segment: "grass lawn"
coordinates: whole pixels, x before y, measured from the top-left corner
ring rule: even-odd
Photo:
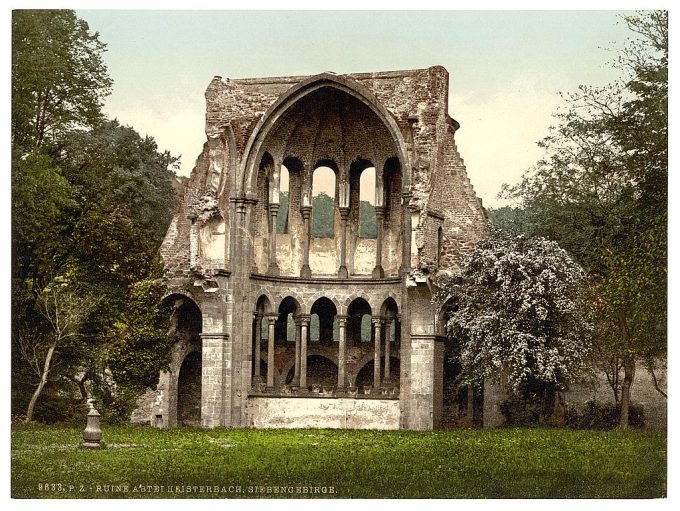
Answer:
[[[12,497],[79,498],[265,497],[460,498],[493,498],[660,497],[666,494],[666,435],[660,432],[580,431],[552,429],[453,430],[424,432],[396,431],[193,429],[160,430],[141,426],[103,427],[107,449],[90,451],[79,448],[83,429],[25,425],[12,427]]]

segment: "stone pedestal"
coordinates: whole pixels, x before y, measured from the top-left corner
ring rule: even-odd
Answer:
[[[100,426],[100,421],[101,415],[90,403],[90,410],[87,416],[87,425],[83,433],[83,440],[82,447],[88,449],[98,449],[102,447],[102,432]]]

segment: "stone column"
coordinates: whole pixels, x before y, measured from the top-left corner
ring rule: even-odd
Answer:
[[[191,222],[189,235],[190,249],[190,268],[193,269],[198,266],[199,238],[198,225],[196,221],[198,217],[193,213],[187,217]]]
[[[309,265],[310,225],[310,218],[312,210],[311,205],[303,205],[300,209],[304,221],[303,252],[304,258],[302,267],[300,273],[300,278],[311,278],[311,269]],[[306,199],[308,203],[310,199]]]
[[[276,248],[277,226],[277,217],[280,204],[271,202],[269,208],[271,216],[270,241],[270,257],[268,269],[268,275],[278,276],[280,272],[276,259]]]
[[[308,332],[309,325],[311,317],[310,315],[300,315],[301,331],[300,354],[300,385],[303,389],[307,389],[307,354]]]
[[[374,331],[374,388],[380,387],[381,383],[381,335],[383,318],[379,317],[374,317],[372,320]]]
[[[255,330],[254,339],[255,345],[253,358],[254,370],[253,384],[255,386],[261,383],[261,372],[260,368],[261,362],[261,331],[263,314],[259,313],[255,313]]]
[[[224,418],[230,408],[231,373],[228,369],[231,365],[231,342],[227,333],[221,332],[204,332],[200,334],[202,342],[201,397],[201,426],[209,428],[224,426]],[[221,329],[222,324],[216,328]]]
[[[377,279],[384,278],[384,270],[382,266],[382,246],[383,226],[383,222],[385,211],[385,206],[375,206],[376,219],[377,225],[376,252],[376,265],[372,273],[372,278]]]
[[[385,320],[384,331],[385,340],[384,361],[384,382],[388,383],[391,382],[390,373],[390,366],[391,344],[391,335],[390,328],[393,320],[389,318]]]
[[[338,272],[338,278],[347,279],[349,275],[346,265],[346,242],[347,222],[350,211],[350,207],[340,207],[339,210],[341,218],[341,243],[340,262],[340,266]]]
[[[402,232],[402,259],[400,269],[400,276],[402,277],[410,271],[411,261],[411,239],[412,235],[411,218],[411,212],[409,208],[410,202],[412,195],[410,192],[402,193],[402,221],[403,225]]]
[[[345,374],[346,358],[346,332],[347,316],[341,315],[336,316],[338,321],[339,333],[339,342],[338,365],[338,388],[343,390],[346,386],[346,378]]]
[[[278,316],[274,314],[267,315],[268,327],[268,340],[267,363],[267,388],[274,388],[274,383],[275,361],[274,357],[275,333],[275,322]]]
[[[299,317],[296,315],[294,319],[296,328],[295,347],[294,371],[293,386],[300,386],[300,366],[301,344],[301,323]]]

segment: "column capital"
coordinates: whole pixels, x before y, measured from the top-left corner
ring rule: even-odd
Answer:
[[[269,204],[269,209],[271,214],[277,214],[280,208],[280,204],[279,203],[271,202]]]
[[[379,316],[375,317],[372,317],[371,322],[372,320],[373,325],[378,325],[382,326],[386,318]]]
[[[337,315],[335,316],[338,322],[339,326],[345,326],[349,317],[350,316],[344,315]]]
[[[380,218],[384,217],[386,209],[386,207],[384,206],[375,206],[375,212],[377,217]]]
[[[350,207],[339,207],[339,212],[342,220],[347,220],[348,216],[349,218],[350,211]]]
[[[309,219],[310,216],[312,211],[312,207],[313,206],[310,205],[306,206],[302,206],[300,207],[300,211],[303,217],[304,220]]]
[[[311,315],[309,314],[301,314],[299,315],[298,316],[298,320],[300,323],[300,325],[304,325],[309,324],[309,323],[311,320]]]
[[[267,313],[263,316],[267,319],[268,322],[273,323],[279,318],[279,314],[275,313]]]
[[[254,319],[259,320],[263,318],[265,314],[263,312],[259,311],[253,311],[253,315]]]

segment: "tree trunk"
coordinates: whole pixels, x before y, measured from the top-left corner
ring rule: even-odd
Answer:
[[[566,399],[565,394],[563,390],[555,389],[552,418],[553,424],[563,427],[566,422]]]
[[[48,379],[51,362],[56,345],[54,342],[49,348],[46,357],[40,381],[30,400],[27,411],[27,420],[28,422],[32,421],[34,409],[37,401]]]
[[[82,400],[85,402],[89,397],[85,384],[89,379],[89,374],[86,372],[81,380],[76,377],[66,377],[77,386],[81,395]]]
[[[627,429],[629,420],[630,392],[635,373],[635,361],[633,357],[628,356],[623,359],[624,377],[621,390],[621,408],[618,429]]]

